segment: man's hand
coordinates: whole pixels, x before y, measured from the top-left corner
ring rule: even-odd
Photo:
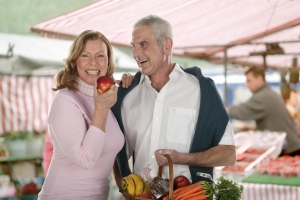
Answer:
[[[168,165],[168,161],[166,157],[163,155],[168,154],[169,154],[171,159],[172,159],[173,164],[179,164],[178,161],[179,156],[179,152],[175,151],[177,150],[171,149],[158,149],[160,150],[156,150],[155,153],[156,160],[159,166],[163,166]]]

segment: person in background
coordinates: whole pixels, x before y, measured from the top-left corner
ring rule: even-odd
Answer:
[[[284,93],[282,93],[282,96],[285,102],[286,107],[289,113],[294,121],[294,122],[296,126],[298,135],[300,134],[300,113],[298,109],[299,105],[299,101],[297,92],[296,90],[291,88],[291,89],[288,90],[288,94]]]
[[[287,110],[284,102],[282,98],[274,91],[269,87],[265,80],[265,73],[264,69],[257,67],[252,67],[245,72],[246,80],[246,85],[254,95],[247,101],[238,105],[234,105],[227,108],[228,113],[230,118],[241,120],[256,120],[256,129],[263,131],[265,130],[281,132],[286,132],[287,136],[287,146],[282,150],[282,154],[288,154],[292,155],[298,153],[300,149],[300,139],[298,135],[292,119],[289,114]]]
[[[37,199],[44,200],[64,200],[68,199],[89,200],[107,200],[109,192],[109,176],[113,166],[116,155],[124,145],[124,137],[114,116],[110,109],[116,102],[118,88],[114,85],[106,92],[100,95],[97,91],[97,78],[101,76],[107,76],[113,78],[114,67],[112,46],[104,35],[97,31],[88,30],[81,33],[71,45],[69,54],[64,69],[56,76],[56,93],[53,100],[49,114],[48,119],[49,136],[53,144],[53,154],[49,169],[42,188]]]
[[[127,140],[126,144],[117,157],[120,173],[115,169],[117,183],[120,187],[119,175],[124,177],[131,173],[128,164],[128,159],[134,154],[134,161],[133,172],[142,175],[148,170],[152,178],[157,176],[158,165],[162,166],[169,165],[164,155],[169,153],[174,165],[174,177],[184,175],[193,183],[203,180],[209,180],[197,175],[197,171],[213,175],[213,166],[221,166],[234,165],[236,160],[236,154],[232,128],[225,108],[214,83],[211,79],[202,75],[200,68],[196,67],[184,69],[178,64],[172,62],[173,40],[172,28],[169,22],[157,16],[151,15],[141,19],[134,24],[132,35],[133,56],[141,70],[135,75],[132,85],[127,89],[120,87],[118,93],[118,100],[112,109]],[[169,177],[167,168],[163,168],[163,178]],[[126,147],[128,151],[128,157],[126,153]]]

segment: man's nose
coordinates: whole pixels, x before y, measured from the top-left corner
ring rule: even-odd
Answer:
[[[132,54],[134,58],[135,58],[141,54],[141,49],[139,47],[135,47],[133,50]]]

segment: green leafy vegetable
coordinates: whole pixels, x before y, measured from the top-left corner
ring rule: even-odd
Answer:
[[[240,200],[243,190],[244,189],[242,185],[240,185],[233,181],[228,179],[223,178],[225,177],[221,177],[217,179],[217,183],[215,184],[211,182],[206,181],[202,181],[202,188],[206,190],[206,194],[207,198],[211,199],[220,200]]]
[[[225,177],[220,177],[217,181],[215,192],[216,200],[240,200],[243,190],[244,189],[242,185],[240,185],[233,181],[228,179],[223,178]]]

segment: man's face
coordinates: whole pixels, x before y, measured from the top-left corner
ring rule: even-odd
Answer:
[[[132,42],[131,42],[133,49],[133,56],[135,59],[140,69],[141,73],[150,76],[158,72],[158,71],[166,62],[166,56],[164,55],[163,48],[158,46],[158,45],[152,33],[152,29],[150,27],[146,26],[142,26],[142,27],[135,29],[132,34]]]
[[[260,76],[255,77],[252,72],[250,72],[246,74],[246,85],[250,90],[251,92],[255,92],[258,88],[262,86],[264,82],[262,77]]]

